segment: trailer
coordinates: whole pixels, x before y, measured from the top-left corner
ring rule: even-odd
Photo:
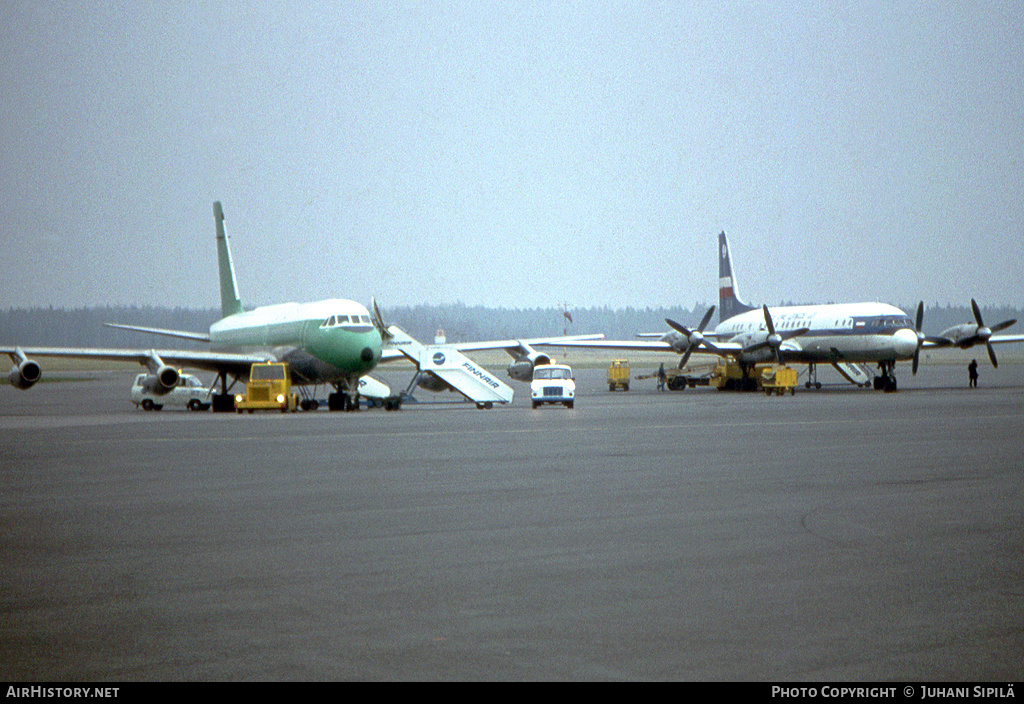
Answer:
[[[711,379],[711,373],[698,376],[686,373],[682,370],[673,370],[666,372],[666,385],[669,390],[684,390],[687,388],[694,388],[698,386],[709,386]]]
[[[674,368],[665,371],[665,386],[670,390],[684,390],[687,388],[694,388],[698,386],[708,386],[711,384],[712,370],[702,374],[694,374],[692,370]],[[651,374],[636,375],[635,380],[657,379],[660,373],[656,372]]]

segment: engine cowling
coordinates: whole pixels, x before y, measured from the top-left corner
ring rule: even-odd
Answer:
[[[156,373],[147,374],[142,381],[140,385],[146,392],[158,395],[163,395],[169,392],[177,386],[181,375],[175,368],[165,365],[157,368]]]
[[[543,352],[532,351],[518,357],[508,366],[507,370],[510,377],[515,380],[528,382],[532,380],[534,367],[539,364],[551,364],[551,357]]]
[[[9,380],[12,386],[19,389],[24,390],[28,389],[38,381],[41,375],[41,370],[39,364],[33,360],[28,359],[24,359],[19,363],[12,367],[9,374]]]

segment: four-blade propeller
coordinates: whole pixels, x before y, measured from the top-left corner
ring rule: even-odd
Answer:
[[[916,375],[919,364],[919,356],[921,348],[926,338],[922,330],[924,307],[923,301],[920,301],[917,309],[916,318],[916,323],[917,347],[914,353],[912,364],[912,374]]]
[[[708,309],[703,318],[696,331],[692,331],[672,320],[666,318],[666,323],[685,337],[686,345],[679,366],[681,370],[685,365],[693,351],[703,344],[706,344],[703,333],[715,310],[714,304]],[[673,345],[677,351],[680,351],[680,347]]]
[[[765,339],[743,348],[739,354],[751,353],[766,348],[771,348],[779,364],[784,364],[782,345],[785,341],[802,335],[810,331],[807,327],[781,332],[777,332],[768,308],[765,304],[763,310],[767,332]],[[685,364],[693,350],[701,346],[715,353],[722,354],[720,350],[704,338],[703,331],[713,314],[714,306],[712,306],[705,315],[697,331],[691,331],[684,326],[670,319],[666,319],[666,323],[675,330],[685,336],[687,342],[680,368]]]
[[[998,367],[998,363],[990,339],[993,333],[1004,329],[1016,323],[1016,319],[1007,320],[990,327],[985,326],[981,315],[980,308],[973,297],[971,300],[972,309],[978,326],[973,336],[961,341],[960,344],[966,347],[974,344],[983,342],[986,346],[989,357],[994,367]]]
[[[784,364],[783,354],[781,348],[783,342],[790,339],[803,335],[809,331],[808,327],[777,333],[767,305],[763,305],[763,311],[768,334],[767,339],[744,348],[743,353],[753,352],[768,347],[773,349],[779,364]]]

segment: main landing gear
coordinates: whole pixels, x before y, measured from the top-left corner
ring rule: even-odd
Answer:
[[[818,381],[817,374],[817,365],[811,362],[808,366],[808,378],[805,384],[805,388],[809,389],[813,387],[816,389],[821,389],[822,385],[820,381]]]
[[[340,384],[335,386],[337,391],[328,395],[328,411],[359,411],[359,393],[351,395],[341,390]]]
[[[879,362],[880,376],[875,376],[873,382],[873,389],[887,392],[897,392],[897,381],[894,374],[895,362],[889,362]]]
[[[328,411],[347,411],[351,412],[360,410],[360,396],[358,393],[354,394],[350,394],[342,390],[341,384],[335,384],[336,392],[328,394]],[[392,395],[386,398],[381,401],[370,397],[373,402],[371,405],[377,406],[382,405],[386,411],[396,411],[401,409],[401,397]]]

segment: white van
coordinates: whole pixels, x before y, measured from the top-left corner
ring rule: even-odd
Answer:
[[[559,364],[535,365],[531,385],[532,408],[536,408],[545,403],[562,404],[569,408],[574,408],[574,400],[576,388],[572,370],[568,365]]]
[[[202,385],[197,377],[186,374],[181,374],[177,386],[164,394],[153,394],[144,387],[144,381],[149,374],[141,373],[136,377],[131,389],[130,398],[135,405],[148,411],[153,410],[159,411],[166,405],[172,407],[187,408],[194,411],[204,411],[209,409],[211,405],[211,399],[210,390]]]

